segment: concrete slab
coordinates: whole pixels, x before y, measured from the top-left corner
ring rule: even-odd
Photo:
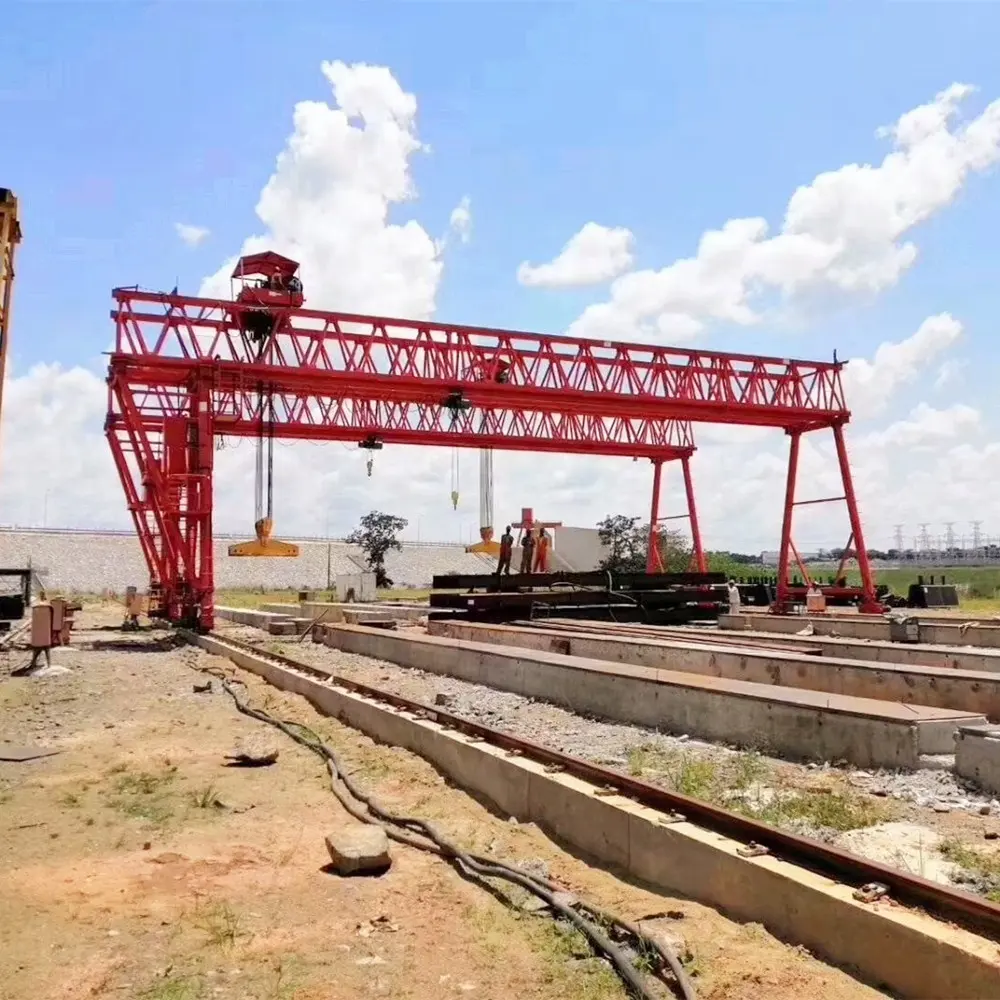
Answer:
[[[572,711],[764,750],[792,759],[847,760],[859,766],[915,769],[921,755],[952,752],[954,730],[961,724],[986,721],[981,714],[887,702],[609,662],[555,653],[419,635],[385,632],[356,626],[321,626],[321,641],[336,648],[564,705]]]
[[[317,621],[339,623],[345,621],[345,615],[360,613],[369,614],[373,613],[386,615],[396,620],[415,621],[427,616],[429,609],[427,605],[384,603],[302,602],[300,614]]]
[[[1000,726],[960,726],[956,736],[955,759],[954,769],[957,774],[968,779],[986,791],[1000,795]]]
[[[741,613],[737,615],[719,615],[719,627],[725,629],[745,629],[781,633],[796,633],[811,624],[816,635],[829,635],[873,640],[890,641],[889,622],[886,617],[853,615],[834,616],[829,614],[784,616],[755,613]],[[940,645],[1000,648],[1000,623],[993,624],[977,623],[974,614],[967,623],[957,619],[952,622],[919,620],[919,642]]]
[[[794,651],[722,644],[718,642],[698,644],[696,634],[686,641],[563,629],[443,621],[428,623],[427,633],[461,640],[485,642],[664,669],[906,704],[917,704],[966,711],[1000,721],[1000,674],[889,663],[880,664],[827,657],[804,656]]]
[[[291,616],[298,616],[300,613],[300,606],[298,602],[293,603],[271,603],[261,604],[258,609],[262,611],[279,614],[285,614]]]
[[[221,606],[215,606],[216,617],[239,624],[248,625],[265,630],[273,623],[290,621],[290,616],[283,614],[278,614],[250,608],[236,608]]]
[[[777,936],[800,944],[833,963],[853,969],[864,979],[916,1000],[947,997],[987,1000],[996,996],[996,942],[897,905],[864,904],[853,899],[852,888],[772,856],[744,858],[737,853],[743,844],[687,822],[664,823],[664,814],[617,796],[597,796],[595,787],[565,774],[547,774],[537,762],[507,755],[493,746],[471,741],[428,720],[418,719],[243,651],[232,651],[210,636],[191,636],[192,641],[267,679],[278,688],[305,696],[317,709],[385,743],[404,747],[425,757],[458,785],[492,802],[503,813],[538,825],[556,839],[655,887],[681,893],[744,921],[760,923]]]

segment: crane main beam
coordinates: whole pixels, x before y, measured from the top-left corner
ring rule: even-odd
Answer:
[[[287,440],[358,442],[374,437],[387,444],[474,448],[490,447],[507,450],[588,454],[669,460],[692,454],[695,449],[690,423],[668,419],[523,410],[510,407],[474,407],[452,410],[442,405],[442,398],[414,403],[392,399],[359,398],[262,383],[250,386],[239,376],[234,363],[219,362],[209,366],[204,378],[212,388],[208,401],[215,434],[242,437],[258,434],[262,423],[262,387],[274,408],[269,414],[274,437]],[[134,418],[150,431],[162,430],[164,419],[188,416],[190,380],[174,366],[158,380],[154,371],[134,372],[126,359],[113,358],[109,377],[113,404],[109,418],[109,428]],[[125,393],[132,416],[126,417]]]
[[[511,405],[547,412],[588,412],[604,416],[651,417],[805,430],[838,425],[849,421],[841,380],[841,364],[680,349],[342,313],[275,307],[276,332],[261,344],[245,334],[250,305],[118,288],[115,292],[116,353],[150,361],[231,361],[240,365],[249,385],[262,380],[318,378],[328,390],[336,386],[355,395],[433,403],[446,390],[462,390],[469,402],[480,407]]]

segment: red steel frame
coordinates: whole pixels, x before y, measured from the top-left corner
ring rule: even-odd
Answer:
[[[155,587],[169,620],[213,627],[212,480],[215,435],[257,436],[262,430],[264,392],[273,400],[274,434],[277,438],[433,445],[645,457],[655,465],[650,543],[658,531],[660,479],[663,461],[681,461],[697,567],[705,567],[689,462],[694,449],[691,421],[781,427],[792,436],[777,605],[789,602],[787,573],[799,436],[813,429],[833,427],[863,585],[863,606],[877,607],[841,430],[849,419],[841,384],[841,365],[668,348],[273,306],[274,333],[259,342],[244,333],[249,304],[116,288],[116,340],[109,367],[109,410],[105,428]],[[651,544],[650,570],[659,546]]]

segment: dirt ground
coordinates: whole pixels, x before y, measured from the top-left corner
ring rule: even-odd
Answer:
[[[378,996],[430,1000],[446,997],[608,1000],[626,995],[603,963],[590,959],[578,940],[545,917],[512,910],[432,856],[394,844],[394,865],[383,877],[342,879],[328,873],[324,835],[352,821],[332,797],[321,761],[280,734],[237,713],[225,692],[194,693],[198,667],[229,665],[192,648],[162,649],[163,633],[121,634],[119,609],[95,607],[84,610],[71,647],[54,651],[53,663],[69,671],[35,679],[8,676],[28,655],[15,651],[0,666],[0,739],[4,748],[42,745],[59,753],[25,763],[0,762],[0,996],[6,1000],[79,1000],[96,997],[160,1000],[351,1000]],[[704,906],[637,888],[560,850],[534,827],[512,823],[450,786],[421,758],[374,742],[247,675],[254,704],[311,726],[340,752],[354,775],[389,805],[435,821],[463,846],[543,868],[557,881],[630,919],[670,911],[669,930],[680,937],[701,998],[796,1000],[806,995],[841,1000],[881,995],[754,926],[736,924]],[[263,736],[281,750],[274,766],[256,769],[226,767],[224,757],[245,740]]]

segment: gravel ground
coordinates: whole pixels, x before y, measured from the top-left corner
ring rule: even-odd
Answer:
[[[613,768],[642,774],[645,779],[670,785],[672,780],[645,767],[643,762],[661,756],[676,759],[682,751],[684,760],[733,767],[746,754],[729,747],[675,734],[581,716],[546,702],[325,647],[308,641],[278,640],[248,626],[227,626],[219,630],[307,663],[333,668],[347,677],[431,704],[442,696],[449,711],[510,733]],[[767,804],[773,795],[818,792],[846,796],[870,811],[875,823],[883,812],[886,837],[860,836],[858,831],[830,828],[802,818],[771,820],[801,833],[836,843],[881,861],[887,861],[887,840],[892,841],[895,824],[905,823],[919,852],[952,838],[978,846],[1000,834],[1000,801],[969,788],[948,769],[949,758],[928,758],[927,767],[916,772],[872,771],[814,763],[802,764],[764,757],[759,760],[768,777],[767,786],[755,783],[751,788],[734,794],[751,794],[755,804]],[[927,870],[928,876],[950,882],[950,866],[927,866],[923,857],[912,856],[905,844],[898,850],[890,845],[897,856],[888,862],[907,870]]]

